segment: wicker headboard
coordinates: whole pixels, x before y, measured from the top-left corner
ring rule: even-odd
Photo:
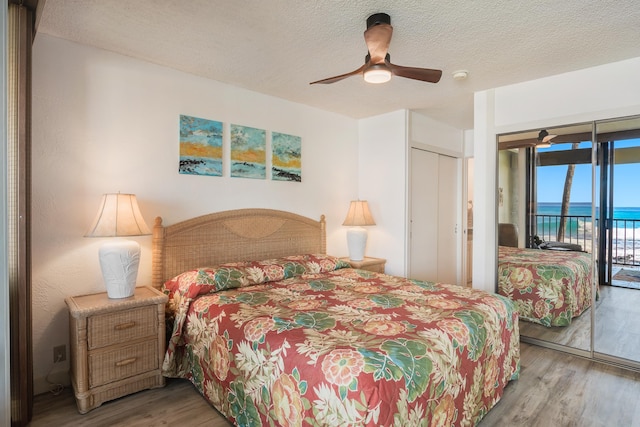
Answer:
[[[152,266],[152,285],[158,289],[168,280],[185,271],[196,268],[216,265],[225,262],[260,260],[307,253],[326,253],[326,227],[324,215],[317,221],[289,212],[266,209],[241,209],[210,214],[198,217],[168,226],[162,226],[162,218],[156,217],[153,231]]]

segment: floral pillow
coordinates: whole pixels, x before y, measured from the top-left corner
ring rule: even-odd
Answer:
[[[267,260],[227,263],[209,268],[201,268],[185,272],[168,281],[164,285],[164,292],[171,296],[177,292],[184,298],[190,299],[201,294],[228,289],[250,286],[273,281],[277,281],[304,274],[312,274],[328,272],[343,268],[348,268],[349,264],[333,256],[321,254],[305,254]]]

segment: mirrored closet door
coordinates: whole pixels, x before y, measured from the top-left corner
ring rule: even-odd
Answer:
[[[588,123],[556,128],[543,129],[498,136],[498,282],[500,293],[514,300],[520,312],[520,331],[522,336],[554,345],[560,345],[586,353],[591,351],[591,315],[594,267],[593,252],[592,199],[593,187],[592,152],[592,125]]]
[[[594,330],[594,351],[597,358],[617,360],[623,358],[624,364],[637,365],[640,361],[640,189],[640,117],[629,118],[597,122],[595,126],[597,145],[597,162],[596,169],[598,181],[597,219],[599,244],[598,257],[599,294],[596,303]]]
[[[520,330],[523,340],[585,356],[636,368],[640,367],[640,191],[636,190],[640,182],[640,116],[620,119],[525,131],[498,136],[497,220],[498,224],[498,291],[513,300],[521,313]]]

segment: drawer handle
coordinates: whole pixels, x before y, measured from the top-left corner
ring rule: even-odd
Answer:
[[[137,359],[136,357],[132,357],[132,358],[125,359],[121,361],[116,362],[115,365],[116,367],[120,367],[124,366],[129,365],[135,362]]]
[[[128,329],[134,327],[136,324],[135,320],[130,322],[124,323],[116,325],[114,329],[118,331]]]

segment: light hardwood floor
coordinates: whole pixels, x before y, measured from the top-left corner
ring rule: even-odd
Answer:
[[[582,359],[568,354],[523,343],[521,347],[521,377],[507,386],[503,398],[481,421],[480,427],[504,426],[511,427],[549,427],[578,426],[583,427],[640,426],[640,374]],[[169,380],[165,388],[145,391],[107,403],[83,416],[77,413],[72,393],[68,389],[58,396],[45,394],[35,397],[34,416],[30,427],[51,426],[124,426],[131,427],[154,426],[197,426],[226,427],[230,425],[200,396],[192,385],[184,380]]]

